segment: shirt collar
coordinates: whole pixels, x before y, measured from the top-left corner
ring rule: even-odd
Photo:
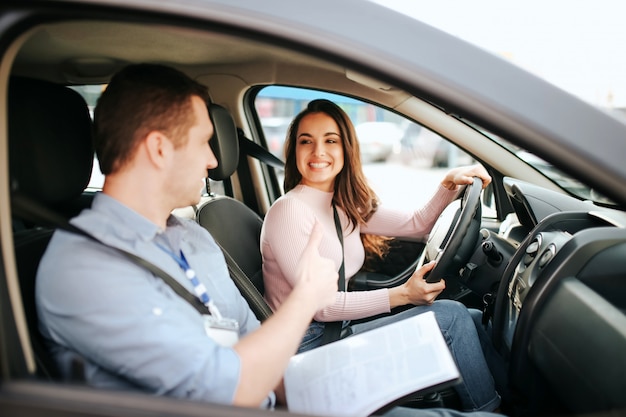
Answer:
[[[109,195],[99,192],[94,198],[91,209],[96,212],[103,213],[112,221],[117,223],[120,227],[116,227],[116,231],[122,235],[120,237],[128,239],[134,239],[138,238],[144,241],[151,241],[159,234],[165,231],[148,219]],[[176,216],[170,215],[167,220],[167,229],[179,229],[181,222]]]

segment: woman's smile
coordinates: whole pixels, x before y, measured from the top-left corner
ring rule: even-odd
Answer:
[[[322,169],[326,168],[331,165],[330,164],[329,162],[310,162],[309,165],[311,168],[316,169]]]

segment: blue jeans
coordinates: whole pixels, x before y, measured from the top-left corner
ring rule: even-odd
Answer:
[[[487,365],[478,336],[476,327],[468,309],[462,304],[456,301],[448,300],[438,300],[429,306],[416,306],[393,315],[383,317],[352,325],[346,322],[343,326],[349,326],[353,335],[370,330],[429,311],[433,311],[443,335],[462,376],[462,381],[454,387],[459,397],[464,411],[493,411],[499,407],[501,399],[495,389],[494,380]],[[324,323],[313,322],[309,327],[302,341],[298,353],[320,346]]]
[[[512,394],[508,385],[508,366],[506,362],[493,345],[491,321],[486,326],[482,322],[482,312],[475,309],[470,309],[470,314],[475,322],[484,356],[495,382],[496,389],[504,401],[512,401]]]

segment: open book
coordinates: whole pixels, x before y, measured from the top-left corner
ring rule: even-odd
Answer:
[[[366,332],[296,355],[291,359],[285,374],[285,387],[289,411],[324,416],[366,416],[403,397],[415,392],[425,392],[454,384],[460,380],[460,374],[438,326],[433,312],[426,313]]]

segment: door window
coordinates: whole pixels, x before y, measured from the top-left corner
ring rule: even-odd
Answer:
[[[419,207],[427,201],[438,185],[447,171],[452,167],[471,164],[475,162],[469,155],[437,134],[418,124],[384,108],[345,96],[314,90],[289,87],[270,86],[262,89],[257,95],[254,103],[268,150],[284,160],[283,148],[289,125],[296,115],[313,99],[326,98],[336,103],[347,113],[355,127],[361,150],[363,168],[371,186],[385,204],[400,207]],[[278,181],[282,185],[282,177]]]

